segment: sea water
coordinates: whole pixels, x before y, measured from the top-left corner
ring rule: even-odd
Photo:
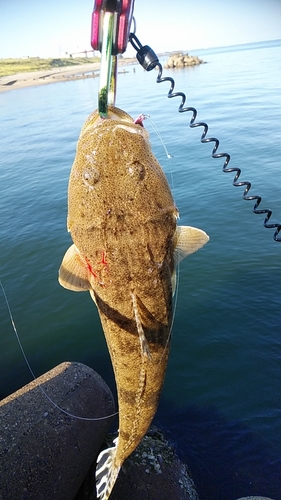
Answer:
[[[212,144],[200,144],[201,128],[189,128],[191,113],[178,113],[179,98],[167,99],[168,83],[156,84],[156,71],[147,73],[139,66],[128,66],[118,77],[117,105],[136,118],[141,112],[152,117],[172,158],[168,158],[149,120],[144,122],[150,133],[153,150],[167,175],[180,215],[180,224],[201,227],[211,236],[207,246],[181,263],[179,274],[179,284],[170,358],[156,423],[163,427],[192,472],[201,500],[229,500],[248,495],[262,495],[281,500],[281,244],[273,240],[274,230],[263,228],[263,216],[252,214],[254,202],[242,200],[243,188],[232,186],[234,174],[222,173],[223,159],[211,159]],[[60,287],[56,278],[62,258],[71,241],[66,229],[68,179],[80,130],[86,118],[97,106],[98,79],[86,79],[22,89],[0,94],[0,148],[0,277],[5,288],[24,349],[34,373],[38,376],[63,361],[78,361],[94,367],[114,390],[114,378],[106,345],[95,306],[88,293],[73,293]],[[209,123],[209,137],[219,137],[220,151],[231,154],[230,166],[242,168],[241,179],[252,182],[251,194],[263,196],[260,208],[272,208],[272,222],[281,222],[281,103],[280,92],[281,70],[281,41],[195,52],[207,63],[192,68],[163,71],[175,79],[176,90],[185,92],[188,106],[197,107],[199,119]],[[4,397],[30,381],[31,377],[14,335],[4,298],[0,296],[0,396]]]

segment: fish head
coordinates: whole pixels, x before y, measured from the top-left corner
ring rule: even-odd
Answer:
[[[98,110],[96,110],[88,117],[83,126],[81,132],[80,136],[84,133],[93,128],[106,123],[111,123],[107,120],[115,120],[119,122],[123,122],[128,124],[128,131],[142,135],[145,140],[149,142],[149,135],[142,123],[143,121],[142,114],[136,121],[127,113],[119,108],[112,106],[108,106],[108,112],[107,117],[101,117]],[[132,128],[131,125],[135,125]]]
[[[140,223],[145,223],[149,219],[158,218],[163,211],[170,210],[177,215],[169,186],[165,176],[160,166],[152,152],[148,133],[140,122],[135,123],[132,117],[125,112],[115,107],[109,107],[107,118],[101,118],[97,110],[91,114],[83,126],[78,142],[75,160],[70,174],[68,194],[68,229],[75,243],[84,253],[85,249],[75,237],[81,228],[79,239],[84,235],[97,234],[103,227],[107,234],[112,234],[111,229],[122,226],[122,221],[126,221],[126,226],[137,227]]]

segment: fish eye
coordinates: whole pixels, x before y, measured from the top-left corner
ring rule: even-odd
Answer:
[[[145,166],[141,163],[138,161],[134,161],[133,164],[132,162],[128,168],[128,172],[131,176],[135,176],[138,180],[143,180],[145,176]]]
[[[84,170],[83,175],[83,182],[90,187],[91,187],[98,182],[100,175],[97,169],[91,168],[93,169],[90,169]]]

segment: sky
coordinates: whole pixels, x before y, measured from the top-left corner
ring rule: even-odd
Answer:
[[[135,0],[134,14],[137,25],[136,35],[143,45],[150,45],[156,53],[168,51],[183,50],[188,51],[194,49],[214,47],[277,39],[281,39],[281,0]],[[37,57],[63,57],[66,52],[71,53],[90,49],[91,16],[95,0],[0,0],[0,58]],[[126,55],[131,56],[135,55],[134,49],[129,45]]]

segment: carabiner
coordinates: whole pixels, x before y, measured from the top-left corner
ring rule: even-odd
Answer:
[[[92,20],[91,45],[94,50],[102,51],[104,23],[104,16],[106,12],[112,12],[114,19],[112,49],[112,55],[121,54],[125,52],[127,46],[132,18],[133,16],[134,0],[95,0],[94,11],[93,9]]]
[[[128,41],[133,12],[134,0],[95,0],[94,10],[92,16],[92,25],[91,44],[93,49],[101,51],[100,85],[98,103],[99,112],[102,117],[106,117],[108,104],[115,104],[117,72],[117,55],[123,53],[126,49]]]

